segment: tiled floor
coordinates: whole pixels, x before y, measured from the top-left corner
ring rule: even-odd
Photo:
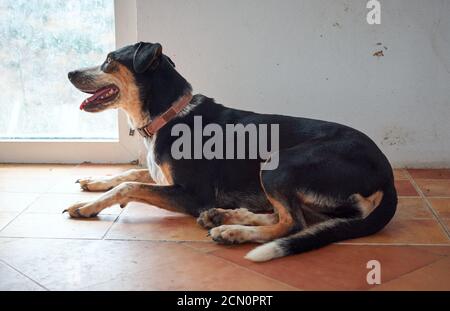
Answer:
[[[369,237],[346,241],[307,253],[257,264],[242,258],[254,245],[222,246],[212,243],[206,235],[206,231],[198,226],[193,218],[137,203],[131,203],[123,210],[117,206],[104,210],[96,219],[80,220],[71,219],[61,210],[76,201],[93,199],[100,194],[82,192],[74,181],[80,177],[110,174],[129,169],[128,165],[0,165],[0,290],[352,290],[356,289],[373,290],[450,290],[450,170],[395,170],[400,207],[394,219],[382,232]],[[369,285],[366,280],[367,262],[374,259],[381,263],[381,285]]]

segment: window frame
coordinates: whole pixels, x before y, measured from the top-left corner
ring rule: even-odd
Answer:
[[[139,141],[136,133],[131,136],[130,129],[126,114],[120,110],[118,112],[118,139],[104,140],[89,139],[85,140],[75,139],[64,139],[16,140],[0,139],[0,162],[5,163],[80,163],[84,162],[101,163],[128,163],[138,160],[140,147]],[[136,42],[137,38],[136,0],[114,0],[115,32],[115,37],[116,47],[118,47]]]

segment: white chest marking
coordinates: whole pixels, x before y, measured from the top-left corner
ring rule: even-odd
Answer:
[[[147,149],[147,162],[148,168],[150,175],[155,182],[159,185],[169,185],[167,179],[163,173],[163,172],[155,160],[154,148],[154,144],[156,137],[156,136],[151,139],[145,139],[144,142]]]

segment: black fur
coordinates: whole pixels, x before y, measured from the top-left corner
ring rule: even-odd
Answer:
[[[202,211],[215,207],[232,208],[245,207],[252,211],[269,211],[273,209],[266,194],[282,202],[294,219],[295,225],[291,231],[295,235],[279,240],[286,253],[293,253],[307,250],[340,240],[371,234],[383,228],[393,216],[397,202],[392,170],[389,162],[373,141],[364,134],[350,127],[330,122],[287,116],[263,114],[228,108],[216,103],[214,99],[198,94],[190,101],[193,108],[189,114],[175,118],[157,132],[154,149],[157,164],[168,163],[171,169],[174,186],[190,196],[188,201],[174,198],[174,203],[183,211],[197,217]],[[263,159],[232,160],[228,159],[201,160],[188,159],[174,160],[171,155],[171,145],[178,138],[171,136],[171,128],[179,122],[193,127],[194,116],[202,116],[204,125],[210,123],[218,124],[225,130],[225,124],[279,124],[280,143],[279,167],[272,171],[260,171],[260,165]],[[173,62],[163,54],[155,53],[152,44],[137,43],[110,53],[110,57],[124,65],[134,74],[143,104],[142,109],[149,113],[152,118],[164,112],[179,98],[191,90],[191,86],[175,69]],[[365,219],[361,218],[360,210],[348,198],[353,194],[358,193],[366,197],[380,190],[385,194],[379,207]],[[339,202],[335,209],[322,209],[304,205],[298,197],[298,192],[313,193]],[[307,226],[337,218],[335,225],[314,233],[302,234],[300,230]],[[136,57],[145,46],[149,55]]]

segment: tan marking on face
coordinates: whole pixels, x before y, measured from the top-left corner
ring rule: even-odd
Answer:
[[[360,194],[359,193],[352,195],[352,199],[356,201],[362,213],[363,217],[364,218],[365,218],[372,213],[375,208],[379,206],[383,197],[383,192],[381,191],[376,191],[376,192],[369,196],[368,197],[364,197]]]
[[[135,128],[139,128],[144,126],[150,122],[150,117],[143,112],[143,104],[140,99],[139,90],[133,75],[128,69],[127,67],[119,63],[115,63],[116,68],[117,69],[110,73],[105,73],[105,74],[111,82],[118,86],[120,90],[119,98],[116,103],[117,107],[122,109],[126,112],[129,117],[132,124]]]
[[[115,61],[114,65],[114,69],[108,72],[104,72],[98,67],[90,69],[87,73],[91,78],[94,81],[92,87],[96,87],[98,88],[105,85],[112,84],[116,85],[120,91],[116,100],[106,107],[106,109],[117,108],[123,109],[127,114],[134,128],[139,128],[144,126],[150,122],[150,117],[143,110],[143,105],[140,98],[139,89],[133,75],[127,67]]]

